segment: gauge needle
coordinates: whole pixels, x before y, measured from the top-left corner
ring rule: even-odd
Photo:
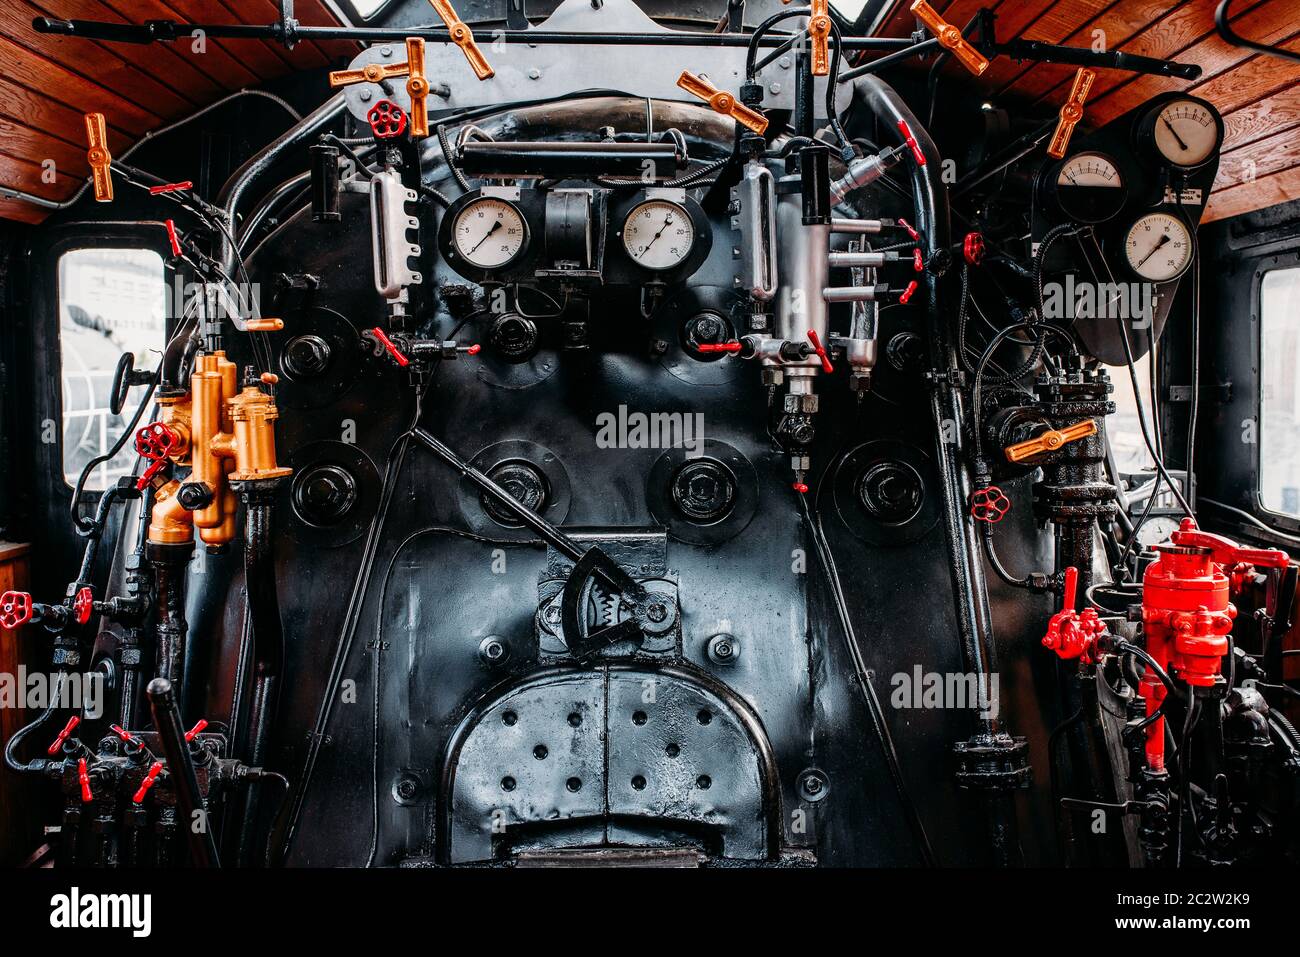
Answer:
[[[501,220],[496,220],[491,227],[470,251],[471,256],[501,225]]]
[[[1139,267],[1143,265],[1168,243],[1171,241],[1169,235],[1164,234],[1156,245],[1138,264]]]
[[[654,242],[659,238],[672,222],[672,215],[670,212],[665,218],[664,224],[651,240],[645,247],[646,252]]]
[[[1189,147],[1178,134],[1173,126],[1166,118],[1162,120],[1182,150],[1187,151]]]

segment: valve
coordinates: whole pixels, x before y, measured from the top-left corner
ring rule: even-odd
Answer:
[[[1049,144],[1047,152],[1049,156],[1058,159],[1065,157],[1074,129],[1084,116],[1084,105],[1097,76],[1096,71],[1083,67],[1077,71],[1068,97],[1060,112],[1057,126]]]
[[[716,343],[702,343],[698,344],[694,347],[697,352],[709,354],[710,353],[738,353],[742,351],[743,345],[739,340],[734,342]]]
[[[386,99],[380,101],[367,112],[367,120],[375,137],[382,140],[395,138],[404,133],[407,127],[407,114],[396,104]]]
[[[809,490],[809,486],[804,481],[796,481],[792,486],[793,490],[800,494],[807,494]]]
[[[7,630],[13,630],[32,619],[34,606],[30,593],[9,590],[0,595],[0,628]]]
[[[149,187],[149,193],[152,195],[161,195],[180,191],[193,190],[193,181],[183,181],[181,182],[157,185]]]
[[[177,230],[173,219],[166,219],[163,224],[167,232],[173,258],[179,258],[182,251]]]
[[[924,153],[906,121],[899,119],[897,125],[906,145],[910,150],[918,166],[924,167],[926,163],[926,158]],[[903,225],[916,241],[919,237],[912,228],[900,220]]]
[[[371,331],[400,367],[405,367],[410,365],[410,361],[398,348],[380,327],[374,327]]]
[[[1242,564],[1271,568],[1285,568],[1290,560],[1286,552],[1275,549],[1254,548],[1243,546],[1223,536],[1200,530],[1192,518],[1183,518],[1179,529],[1171,534],[1171,540],[1178,546],[1210,548],[1213,561],[1226,568],[1235,568]]]
[[[1043,454],[1058,450],[1066,444],[1077,441],[1097,433],[1098,429],[1094,419],[1084,419],[1061,430],[1048,429],[1033,439],[1013,444],[1005,449],[1005,456],[1010,463],[1021,463]]]
[[[907,304],[912,299],[919,287],[918,281],[912,280],[900,295],[899,300],[900,304]]]
[[[459,46],[476,76],[481,81],[494,77],[494,72],[475,41],[471,30],[459,17],[448,0],[429,0],[448,29],[451,40]]]
[[[706,102],[717,113],[729,116],[756,134],[761,135],[766,131],[769,121],[762,113],[740,103],[733,94],[718,89],[702,78],[683,70],[676,83],[680,88]]]
[[[83,803],[90,803],[95,799],[91,789],[90,781],[86,759],[83,757],[78,759],[78,776],[81,792],[81,798]]]
[[[814,353],[820,358],[822,370],[828,374],[833,373],[834,369],[826,350],[815,329],[809,329],[807,333],[808,338],[812,344]]]
[[[811,15],[805,28],[811,41],[811,73],[815,76],[824,76],[829,74],[828,38],[831,31],[831,19],[829,15],[829,0],[810,0]],[[782,4],[789,4],[792,0],[782,0]]]
[[[136,433],[135,449],[138,455],[150,462],[136,483],[136,488],[143,491],[166,465],[170,454],[178,447],[180,438],[177,432],[164,423],[156,422],[140,428]]]
[[[911,12],[926,25],[935,36],[941,46],[950,51],[969,72],[976,76],[982,75],[989,68],[989,60],[966,40],[961,29],[947,22],[924,0],[916,0],[910,8]]]
[[[131,734],[117,724],[112,724],[109,729],[125,743],[136,748],[144,748],[143,742],[137,737]]]
[[[99,202],[113,201],[114,195],[110,168],[112,157],[108,144],[106,122],[104,114],[96,112],[84,114],[89,148],[86,156],[92,172],[95,199]]]
[[[970,232],[964,237],[962,248],[962,254],[966,263],[972,267],[980,265],[986,255],[986,247],[983,235],[979,232]]]
[[[205,719],[200,719],[190,730],[185,733],[184,738],[187,743],[193,741],[197,735],[203,731],[208,726],[209,722]]]
[[[924,272],[924,261],[921,249],[918,247],[913,250],[913,266],[914,272]]]
[[[896,225],[904,230],[908,234],[910,239],[914,242],[920,242],[920,233],[905,219],[899,217],[896,221]],[[906,135],[910,136],[910,132]]]
[[[1069,567],[1065,570],[1063,608],[1051,617],[1042,645],[1066,660],[1079,658],[1085,663],[1094,663],[1096,647],[1101,637],[1107,634],[1106,624],[1099,619],[1096,609],[1086,608],[1081,611],[1075,611],[1078,574],[1077,567]]]
[[[72,733],[82,721],[79,716],[73,715],[48,748],[46,753],[52,756],[59,752]]]
[[[971,496],[970,513],[975,520],[993,524],[1000,522],[1010,510],[1012,505],[1010,500],[998,486],[990,485],[974,491]]]
[[[73,605],[73,617],[75,622],[80,625],[84,625],[88,623],[94,611],[93,593],[90,587],[84,585],[76,594]]]
[[[158,777],[162,771],[163,765],[161,761],[155,760],[142,781],[139,788],[133,796],[133,803],[137,804],[141,804],[144,800],[148,792],[154,785]]]
[[[331,87],[347,86],[363,82],[378,83],[385,79],[407,77],[406,90],[411,99],[411,129],[413,137],[425,137],[429,136],[427,108],[428,82],[424,74],[425,59],[424,40],[420,38],[406,38],[408,58],[406,62],[387,64],[368,64],[359,69],[332,71],[328,77]],[[373,110],[367,117],[374,129]],[[403,115],[403,129],[406,120]],[[401,135],[399,130],[394,135]]]

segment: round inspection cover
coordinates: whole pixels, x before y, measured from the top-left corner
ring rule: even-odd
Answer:
[[[470,460],[473,466],[511,491],[515,498],[531,507],[552,524],[560,526],[568,515],[571,499],[570,479],[562,462],[553,452],[535,443],[524,440],[506,440],[484,448]],[[534,532],[521,524],[502,507],[467,478],[462,477],[456,490],[458,508],[467,528],[478,534],[501,539],[527,539],[536,537]]]
[[[746,457],[731,445],[718,440],[706,439],[702,455],[693,455],[684,447],[666,450],[654,464],[647,479],[647,500],[649,509],[658,523],[666,527],[670,536],[688,544],[713,545],[728,541],[743,532],[756,512],[758,501],[758,484],[756,470]]]
[[[291,519],[288,523],[290,532],[297,541],[313,547],[337,547],[356,540],[369,525],[377,509],[380,481],[377,469],[368,456],[354,445],[326,439],[300,447],[291,453],[286,464],[293,469],[293,476],[281,493]]]
[[[941,520],[938,475],[930,456],[913,445],[893,440],[877,440],[857,447],[840,460],[833,474],[834,506],[841,520],[858,539],[875,546],[894,546],[912,543],[924,537]]]
[[[313,306],[292,311],[284,316],[284,328],[278,332],[266,333],[274,354],[273,371],[280,377],[275,390],[277,402],[283,408],[304,409],[319,408],[337,400],[348,391],[358,376],[362,351],[360,334],[344,316],[325,307]]]

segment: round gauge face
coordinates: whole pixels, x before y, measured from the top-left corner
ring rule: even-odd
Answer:
[[[1057,172],[1054,191],[1061,209],[1076,222],[1097,223],[1112,218],[1120,212],[1127,197],[1127,191],[1122,175],[1113,161],[1100,153],[1081,153],[1067,160]]]
[[[1220,145],[1221,129],[1218,119],[1207,106],[1192,100],[1176,99],[1163,106],[1153,119],[1152,135],[1157,149],[1167,161],[1179,167],[1190,168],[1204,164],[1214,155]]]
[[[482,197],[467,204],[456,216],[453,226],[452,237],[456,252],[469,264],[482,269],[492,269],[507,265],[520,255],[527,241],[527,227],[521,212],[508,201],[492,197]]]
[[[1140,546],[1147,548],[1170,541],[1171,534],[1180,528],[1180,519],[1164,516],[1151,516],[1137,531],[1137,541]]]
[[[1129,228],[1125,240],[1125,252],[1129,266],[1138,276],[1153,282],[1165,282],[1178,278],[1190,265],[1194,251],[1191,233],[1185,223],[1174,215],[1156,212],[1141,217]]]
[[[630,257],[642,267],[653,270],[667,270],[680,265],[689,255],[695,243],[695,227],[688,213],[681,205],[665,200],[647,200],[634,208],[627,216],[622,231],[624,245]]]

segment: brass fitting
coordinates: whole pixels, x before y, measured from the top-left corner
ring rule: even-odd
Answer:
[[[155,492],[148,535],[148,541],[153,544],[171,545],[189,543],[193,541],[193,513],[181,506],[178,499],[178,492],[182,483],[178,480],[174,479]]]

